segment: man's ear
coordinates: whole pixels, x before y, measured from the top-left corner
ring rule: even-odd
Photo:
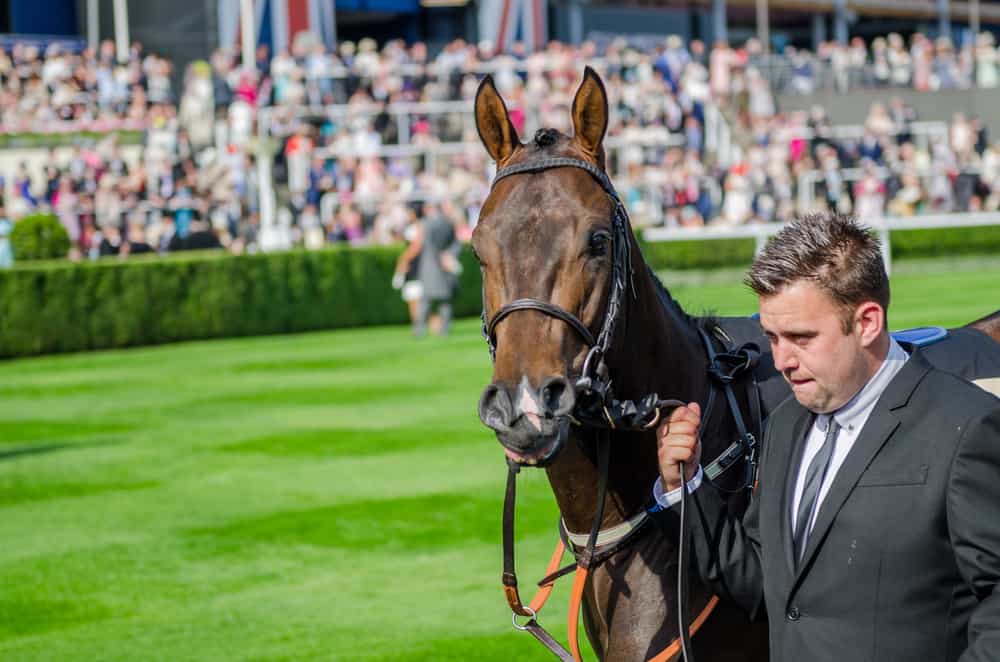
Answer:
[[[885,312],[881,305],[873,301],[865,301],[855,309],[854,324],[863,346],[867,347],[877,340],[885,329]]]
[[[486,150],[498,165],[508,159],[520,144],[516,130],[511,121],[505,103],[496,89],[491,75],[487,75],[480,84],[475,98],[474,111],[477,130]]]

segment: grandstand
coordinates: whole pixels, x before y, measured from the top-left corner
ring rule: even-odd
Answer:
[[[611,34],[595,25],[613,9],[606,3],[534,3],[542,12],[498,13],[496,3],[481,3],[478,26],[465,2],[425,9],[401,1],[371,21],[371,34],[382,35],[401,20],[400,37],[344,39],[365,23],[362,6],[298,15],[293,3],[258,2],[242,24],[239,1],[180,6],[190,18],[214,8],[217,37],[192,59],[189,44],[175,55],[127,37],[148,33],[149,11],[114,2],[114,39],[98,40],[107,15],[82,16],[87,39],[75,34],[46,38],[7,36],[0,51],[1,215],[13,222],[37,212],[54,213],[70,235],[73,259],[219,245],[235,253],[346,242],[353,245],[398,243],[408,225],[433,209],[445,212],[468,238],[493,171],[474,130],[471,101],[481,75],[492,73],[523,139],[542,126],[566,130],[567,108],[585,62],[603,74],[613,104],[608,137],[609,167],[637,226],[672,228],[779,222],[809,211],[833,209],[871,218],[1000,210],[1000,144],[991,140],[994,118],[974,112],[997,101],[1000,55],[993,32],[960,30],[947,19],[928,27],[927,16],[943,16],[913,2],[910,14],[887,7],[891,2],[846,3],[862,17],[887,13],[910,24],[896,32],[873,35],[860,19],[843,39],[844,3],[828,2],[835,38],[826,39],[825,24],[803,22],[801,3],[775,2],[748,17],[741,2],[712,2],[688,11],[687,29],[655,36],[639,27],[674,24],[676,7],[627,6],[616,20],[634,23],[634,31]],[[990,3],[942,3],[959,20],[978,7],[976,21],[988,26],[1000,20]],[[741,41],[715,41],[721,28]],[[814,44],[802,47],[804,25]]]

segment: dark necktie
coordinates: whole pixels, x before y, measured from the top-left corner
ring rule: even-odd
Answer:
[[[794,548],[796,564],[800,561],[804,552],[809,531],[809,524],[815,510],[820,490],[828,470],[835,446],[837,437],[840,427],[831,415],[823,444],[808,466],[802,494],[797,511],[796,525],[794,531]]]

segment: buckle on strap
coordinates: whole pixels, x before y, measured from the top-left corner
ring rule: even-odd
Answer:
[[[740,438],[723,451],[721,455],[703,469],[705,475],[709,480],[713,480],[725,472],[743,458],[747,457],[747,470],[756,473],[757,441],[753,434],[748,432],[745,436]]]
[[[711,377],[722,385],[731,384],[739,375],[752,370],[759,364],[760,350],[755,343],[746,343],[733,351],[715,354],[708,368],[708,372]]]

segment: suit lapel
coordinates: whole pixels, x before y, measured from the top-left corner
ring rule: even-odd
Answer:
[[[897,411],[906,406],[910,396],[930,367],[919,353],[914,353],[882,394],[861,432],[837,473],[819,509],[814,526],[810,533],[796,576],[795,585],[799,583],[831,526],[837,514],[853,490],[857,482],[872,460],[899,425],[900,421]]]
[[[815,418],[813,413],[799,405],[799,412],[787,436],[781,437],[791,440],[791,448],[785,449],[784,457],[788,458],[788,462],[783,473],[784,480],[779,502],[780,542],[790,575],[794,575],[794,557],[791,524],[791,507],[797,475],[804,451],[806,439]]]

